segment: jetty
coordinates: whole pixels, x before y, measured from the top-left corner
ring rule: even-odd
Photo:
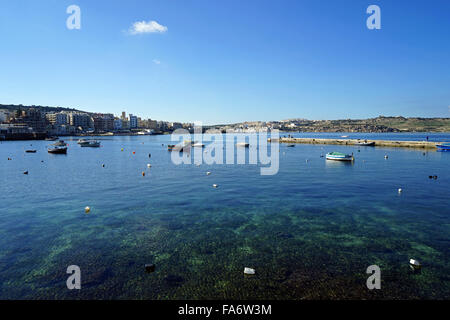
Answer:
[[[407,148],[430,149],[437,149],[436,144],[440,144],[438,142],[424,141],[399,141],[383,140],[349,139],[336,139],[314,138],[291,138],[283,138],[275,139],[269,138],[267,142],[272,142],[287,143],[291,144],[295,143],[300,144],[313,144],[336,145],[347,145],[352,146],[352,145],[360,147],[357,143],[366,142],[374,142],[374,146],[385,147],[400,147]]]

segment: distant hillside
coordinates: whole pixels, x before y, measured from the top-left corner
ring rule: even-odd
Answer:
[[[42,112],[56,112],[67,111],[86,112],[77,109],[71,108],[60,107],[40,106],[34,106],[14,105],[10,105],[0,104],[0,109],[15,110],[16,110],[20,109],[25,110],[29,108],[34,108],[39,110]]]
[[[390,132],[450,132],[450,118],[407,118],[399,116],[397,117],[390,117],[380,116],[376,118],[364,119],[321,120],[309,120],[300,118],[278,121],[271,121],[263,122],[261,121],[237,123],[233,124],[208,126],[222,129],[231,128],[263,127],[269,124],[283,131],[298,132]]]
[[[327,120],[314,121],[308,120],[304,120],[292,121],[298,126],[288,129],[293,131],[328,132],[450,132],[450,118],[419,118],[391,117],[379,116],[381,117],[366,119]]]
[[[388,127],[397,129],[400,131],[414,131],[425,132],[429,131],[446,132],[450,132],[450,118],[416,118],[394,117],[379,117],[371,120],[375,122]]]

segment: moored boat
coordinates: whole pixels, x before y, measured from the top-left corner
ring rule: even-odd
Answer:
[[[450,151],[450,143],[443,143],[445,144],[436,145],[436,146],[439,152],[440,151]]]
[[[60,140],[55,143],[51,145],[56,146],[64,147],[67,146],[67,142],[66,144],[63,140]]]
[[[136,134],[141,135],[151,135],[155,132],[154,131],[150,129],[146,129],[142,131],[140,131]]]
[[[84,141],[80,143],[79,143],[81,147],[92,147],[97,148],[95,147],[100,147],[100,142],[98,141]]]
[[[244,142],[240,142],[235,145],[239,147],[243,147],[247,148],[249,147],[249,143]]]
[[[192,144],[193,147],[198,147],[203,148],[206,146],[204,144],[197,142]]]
[[[192,144],[190,141],[185,141],[181,144],[177,145],[168,145],[168,151],[175,151],[182,152],[191,148]]]
[[[326,154],[326,159],[329,160],[346,161],[353,161],[354,159],[353,155],[350,155],[338,152],[332,152]]]
[[[29,153],[35,153],[38,151],[34,150],[27,150],[24,152]]]
[[[65,146],[54,146],[53,148],[49,148],[48,151],[48,153],[55,154],[67,154],[67,147]]]
[[[365,141],[363,142],[359,142],[355,143],[355,145],[360,146],[375,146],[375,142],[374,141],[370,142]]]

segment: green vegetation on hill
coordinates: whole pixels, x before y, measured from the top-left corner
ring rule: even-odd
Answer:
[[[356,119],[334,120],[320,120],[316,121],[310,120],[293,120],[288,122],[284,122],[283,130],[290,131],[315,132],[450,132],[450,118],[416,118],[394,117],[388,117],[380,116],[380,117],[368,119]],[[286,124],[292,124],[293,122],[296,126],[289,126]]]
[[[0,109],[4,109],[13,111],[14,110],[25,110],[30,108],[34,108],[39,110],[42,112],[55,112],[68,111],[85,112],[80,110],[72,108],[60,107],[41,106],[37,106],[33,105],[34,106],[16,105],[12,105],[0,104]]]

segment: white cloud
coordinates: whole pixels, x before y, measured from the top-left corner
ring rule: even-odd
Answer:
[[[153,59],[153,62],[158,65],[162,62],[161,61],[156,59]]]
[[[129,33],[133,35],[147,33],[165,33],[168,29],[167,27],[162,25],[155,21],[147,21],[149,22],[143,21],[139,21],[134,23],[133,24],[131,28],[130,27]]]

